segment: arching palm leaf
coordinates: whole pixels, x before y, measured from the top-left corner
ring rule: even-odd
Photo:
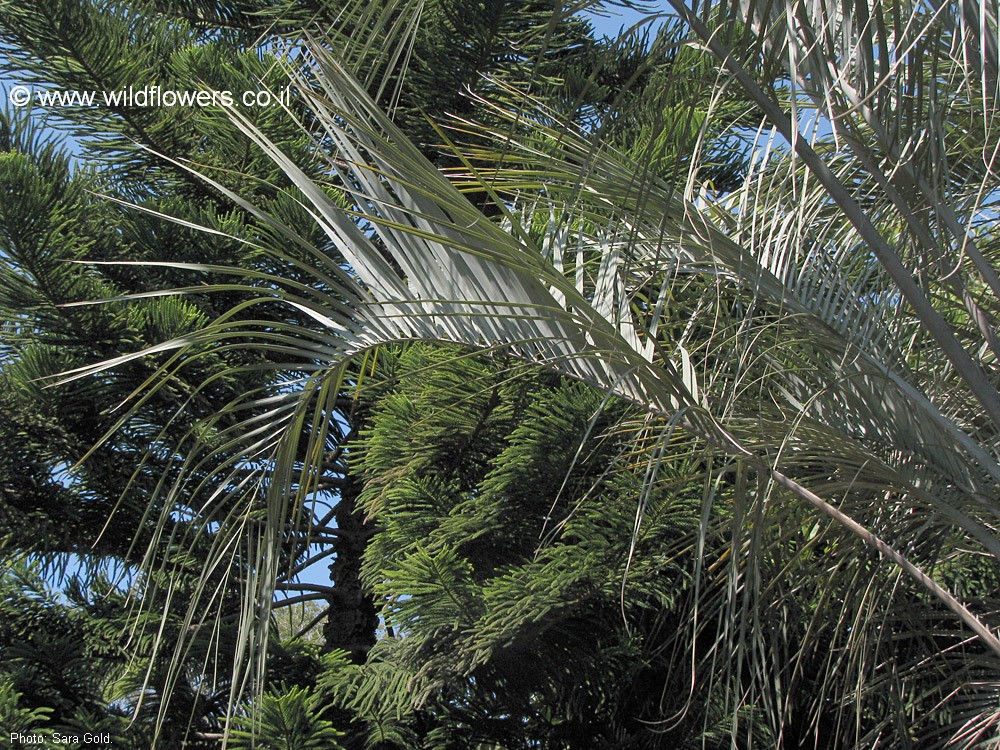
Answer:
[[[680,428],[708,446],[723,466],[691,475],[705,486],[707,520],[714,487],[725,477],[736,486],[729,567],[698,568],[699,579],[727,578],[696,606],[695,634],[714,626],[721,638],[711,658],[734,665],[715,672],[739,708],[740,663],[753,666],[751,699],[762,697],[778,727],[793,693],[773,676],[795,682],[805,662],[823,658],[807,637],[787,666],[777,649],[789,640],[771,618],[768,601],[784,601],[780,571],[805,570],[822,537],[799,538],[802,515],[773,508],[797,497],[870,545],[956,613],[981,641],[973,658],[989,665],[1000,652],[984,601],[974,612],[946,591],[947,559],[970,547],[997,565],[997,425],[1000,421],[990,317],[997,307],[989,241],[993,173],[968,155],[990,152],[989,129],[980,140],[945,138],[943,151],[915,126],[911,109],[926,106],[945,137],[991,101],[994,23],[975,6],[908,9],[913,14],[852,16],[838,4],[748,6],[732,19],[717,9],[676,3],[677,11],[776,129],[740,189],[718,196],[693,181],[682,190],[658,181],[524,96],[517,111],[493,107],[499,125],[459,124],[497,148],[480,147],[464,156],[468,169],[456,182],[489,195],[504,220],[491,221],[421,155],[334,57],[312,42],[313,69],[297,83],[316,121],[330,182],[318,185],[238,112],[232,115],[246,134],[281,167],[341,257],[317,252],[291,228],[206,177],[207,183],[310,254],[308,263],[278,256],[314,278],[312,286],[236,269],[186,267],[234,274],[233,287],[256,296],[200,332],[134,356],[174,352],[145,390],[163,387],[207,345],[263,348],[288,354],[288,387],[244,396],[218,421],[191,432],[177,476],[164,479],[164,493],[191,486],[205,501],[198,511],[231,530],[216,540],[219,563],[239,544],[258,562],[245,615],[248,624],[267,611],[282,529],[269,521],[286,518],[314,489],[334,399],[350,357],[383,342],[416,339],[503,350],[639,404],[670,430]],[[884,654],[876,626],[854,619],[868,612],[895,612],[896,568],[871,561],[852,571],[851,543],[829,531],[829,590],[806,621],[810,630],[844,607],[832,637],[854,660],[820,667],[819,694],[845,697]],[[809,137],[798,131],[803,91],[833,129],[829,135]],[[901,71],[942,89],[933,96],[895,92],[888,76]],[[783,87],[765,92],[740,55],[763,57]],[[957,122],[942,122],[934,109],[946,91],[939,79],[955,83]],[[227,519],[213,519],[210,507],[221,497],[241,498]],[[935,78],[918,58],[923,44],[949,73]],[[794,550],[784,563],[766,558],[773,537]],[[992,720],[969,720],[965,739],[982,737]],[[283,319],[253,317],[258,305],[294,312]],[[917,672],[922,658],[914,652],[897,668]],[[967,73],[972,60],[985,61],[979,82]],[[125,359],[75,372],[78,376],[116,365]],[[299,445],[304,426],[313,427],[307,446]],[[965,33],[973,16],[981,33]],[[258,502],[266,515],[251,524]],[[893,685],[910,686],[905,673]]]

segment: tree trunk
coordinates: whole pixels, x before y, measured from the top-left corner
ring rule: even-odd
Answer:
[[[378,619],[372,597],[363,587],[360,577],[363,554],[373,531],[373,524],[364,521],[357,509],[357,499],[361,490],[360,479],[347,474],[335,514],[338,535],[336,556],[329,568],[334,591],[329,595],[330,613],[323,629],[326,649],[346,649],[352,661],[359,664],[363,663],[375,642]]]

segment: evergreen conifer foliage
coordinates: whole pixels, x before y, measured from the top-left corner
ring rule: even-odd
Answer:
[[[304,129],[291,135],[235,111],[219,132],[246,148],[247,177],[228,172],[225,148],[203,168],[163,162],[180,195],[213,197],[207,221],[198,201],[149,201],[143,219],[185,234],[200,223],[231,257],[151,266],[195,313],[190,329],[168,330],[179,308],[140,317],[151,333],[67,374],[64,387],[85,388],[120,377],[130,383],[119,423],[97,410],[101,428],[117,426],[88,462],[145,432],[133,488],[150,579],[144,611],[180,600],[150,659],[169,651],[163,693],[201,685],[184,670],[186,656],[235,665],[234,678],[217,684],[230,708],[266,680],[267,617],[276,579],[305,556],[288,527],[324,484],[329,462],[366,475],[349,495],[373,522],[348,560],[382,604],[386,632],[375,645],[328,654],[319,688],[346,744],[509,747],[654,746],[673,737],[751,746],[989,745],[997,733],[996,508],[995,268],[991,130],[973,124],[994,98],[996,20],[983,5],[681,4],[648,53],[715,76],[711,90],[685,91],[682,73],[651,75],[690,107],[684,116],[583,108],[533,88],[550,58],[527,55],[490,79],[439,138],[452,141],[444,176],[408,124],[398,44],[350,44],[368,22],[310,39],[295,60]],[[738,115],[717,123],[732,88],[763,124],[745,172],[720,169],[719,154],[745,134]],[[301,715],[307,687],[288,687],[235,710]],[[28,369],[36,336],[13,301],[5,325],[28,333],[4,362]],[[796,118],[809,99],[834,130],[806,132]],[[36,485],[57,464],[34,446]],[[377,18],[408,18],[415,5],[386,3]],[[630,122],[639,123],[633,154],[619,152]],[[107,291],[140,303],[156,303],[122,284]],[[452,348],[384,348],[409,341],[448,343]],[[693,143],[684,160],[649,156]],[[35,179],[12,160],[11,185]],[[211,624],[194,613],[207,602],[220,610]],[[217,739],[200,724],[189,736],[207,744]],[[415,25],[400,33],[419,51]],[[364,419],[342,426],[344,411]]]
[[[669,561],[671,546],[690,536],[697,521],[698,496],[653,491],[638,537],[632,537],[641,473],[613,469],[633,461],[643,423],[636,411],[585,386],[531,370],[515,374],[501,361],[483,361],[456,350],[413,346],[382,363],[398,382],[375,407],[372,431],[359,447],[368,482],[361,500],[380,528],[366,552],[365,577],[386,602],[385,623],[395,636],[379,645],[379,653],[414,675],[410,691],[421,709],[446,718],[438,732],[452,732],[451,743],[472,743],[501,735],[511,747],[580,745],[643,746],[654,741],[641,722],[655,719],[667,672],[658,668],[669,620],[677,617],[690,580],[685,570]]]
[[[249,601],[269,598],[275,585],[297,593],[303,585],[275,573],[304,565],[313,531],[290,510],[263,510],[253,480],[245,455],[268,442],[243,438],[227,407],[248,394],[255,405],[239,413],[261,425],[331,432],[312,444],[330,458],[355,426],[343,420],[362,417],[340,391],[353,375],[338,372],[317,391],[331,406],[311,417],[274,408],[315,365],[322,339],[303,360],[298,350],[253,351],[239,335],[224,345],[196,343],[168,386],[122,417],[121,402],[171,365],[167,350],[138,361],[124,355],[204,330],[220,312],[246,304],[274,283],[268,273],[296,283],[316,283],[307,262],[318,254],[332,260],[331,279],[340,280],[336,247],[312,221],[278,166],[227,120],[208,112],[174,112],[124,105],[121,99],[107,107],[64,109],[58,121],[83,143],[83,156],[115,168],[71,171],[69,159],[31,136],[30,124],[4,120],[4,175],[4,324],[5,430],[12,449],[4,454],[4,502],[13,553],[55,559],[72,552],[88,564],[109,558],[144,569],[131,643],[134,669],[113,688],[105,685],[91,710],[122,700],[136,711],[149,743],[214,746],[244,684],[221,676],[247,661],[239,620],[261,627],[267,619]],[[301,25],[349,19],[331,38],[356,72],[370,65],[375,97],[393,97],[400,121],[423,125],[421,92],[381,59],[378,46],[346,45],[359,29],[406,31],[412,11],[381,13],[364,2],[346,8],[169,3],[135,6],[99,2],[11,3],[0,14],[5,69],[27,84],[85,91],[121,91],[131,85],[241,90],[282,83],[281,70],[249,50],[262,31],[274,38]],[[466,22],[483,26],[447,87],[453,94],[479,78],[482,66],[533,76],[528,65],[511,52],[525,33],[540,52],[563,30],[544,7],[489,8],[487,21],[442,3],[436,14],[464,13]],[[279,343],[291,327],[299,333],[316,327],[315,308],[287,296],[251,328]],[[349,482],[342,457],[313,477],[301,469],[309,438],[283,453],[288,471],[274,482],[296,486],[296,502],[321,483]],[[301,163],[308,162],[313,139],[264,112],[253,125]],[[246,537],[278,514],[289,527],[261,543],[277,550],[258,592],[241,599],[260,559]],[[325,631],[331,645],[358,646],[329,624],[359,605],[340,596],[352,583],[334,571],[334,592],[308,587],[302,599],[328,599],[334,606]],[[53,374],[109,357],[118,363],[98,377],[47,388]],[[337,561],[358,567],[365,542],[350,550],[344,542],[352,511],[341,486]],[[420,57],[441,59],[440,38],[424,32]],[[340,183],[324,188],[333,204],[350,207]],[[190,159],[217,183],[209,185],[175,160]],[[241,210],[229,191],[252,197],[257,212]],[[315,287],[335,308],[339,301],[324,278]],[[250,283],[230,283],[232,268],[248,270]],[[178,298],[149,292],[179,286],[188,290]],[[323,179],[326,166],[317,161],[310,178]],[[198,463],[206,453],[227,468]],[[421,74],[428,81],[436,67],[424,61]],[[117,300],[104,306],[77,303],[110,298]],[[584,43],[581,23],[568,36]],[[363,660],[368,645],[360,644],[354,659]],[[185,455],[185,443],[206,452]],[[237,552],[220,565],[219,552]],[[376,78],[400,78],[389,87]],[[109,630],[122,620],[108,615]],[[359,589],[360,609],[369,596]],[[265,680],[260,666],[253,681]]]
[[[996,461],[970,404],[990,401],[981,381],[966,371],[968,390],[941,392],[912,372],[902,333],[930,335],[921,345],[950,347],[936,311],[901,315],[898,268],[854,266],[858,242],[877,242],[833,182],[864,168],[830,149],[834,180],[810,158],[796,161],[772,149],[736,195],[682,194],[656,179],[636,182],[637,167],[611,151],[595,150],[586,133],[553,119],[542,104],[533,117],[497,106],[491,112],[522,129],[479,127],[477,134],[497,137],[493,155],[474,152],[463,180],[493,196],[502,218],[496,223],[462,199],[327,52],[315,46],[317,92],[308,102],[340,156],[329,163],[357,212],[343,215],[291,160],[244,120],[242,126],[300,189],[357,276],[340,282],[351,316],[330,317],[322,304],[312,309],[337,360],[379,342],[406,339],[442,340],[501,350],[616,394],[665,419],[664,437],[676,430],[712,448],[720,473],[701,467],[690,477],[702,487],[704,528],[712,527],[715,485],[734,482],[726,564],[710,565],[697,554],[694,576],[713,613],[696,606],[695,636],[715,626],[720,644],[701,662],[730,716],[756,715],[781,742],[793,743],[833,730],[841,743],[870,744],[891,728],[900,737],[906,712],[919,713],[929,735],[985,737],[994,727],[989,717],[944,718],[937,710],[960,694],[963,675],[991,662],[1000,647],[990,623],[989,591],[979,587],[964,604],[928,572],[969,545],[994,556],[997,548],[984,498],[997,477]],[[924,668],[962,641],[956,630],[939,636],[951,646],[937,648],[932,607],[895,631],[907,646],[888,643],[864,612],[910,610],[897,596],[898,570],[959,617],[982,651],[949,674],[957,689],[939,699]],[[427,594],[436,575],[454,597],[427,599],[428,605],[454,614],[468,589],[471,568],[452,549],[414,553],[414,594]],[[791,237],[782,223],[757,241],[755,202],[772,195],[760,187],[778,175],[797,188],[817,188],[789,219],[801,222],[805,247],[781,245]],[[784,577],[806,565],[820,546],[833,566],[832,599],[819,590],[802,611],[767,606],[767,601],[791,602],[801,589]],[[666,325],[673,295],[692,274],[704,280],[693,288],[698,314],[683,326]],[[881,696],[855,686],[879,684],[877,668],[888,661],[899,666],[892,695],[908,697],[881,715]],[[845,664],[815,661],[823,639],[853,655]],[[836,524],[833,529],[801,523],[792,497]],[[800,708],[793,685],[815,685],[826,696]],[[485,169],[512,152],[535,168]],[[784,565],[768,555],[772,533],[788,556]],[[860,558],[857,543],[871,545],[888,563]],[[427,502],[442,502],[450,487],[424,488]],[[774,191],[775,215],[784,215],[789,194]],[[812,635],[830,623],[823,637],[798,639],[802,620]],[[357,233],[356,213],[369,221],[373,236]],[[725,572],[725,586],[707,587],[703,578]],[[540,239],[531,234],[537,216],[548,222]],[[828,255],[811,244],[818,239],[835,244]],[[753,95],[755,82],[733,74]],[[843,273],[825,273],[843,257]],[[704,552],[704,533],[689,545]],[[311,408],[307,389],[298,408]]]
[[[151,152],[166,151],[223,172],[231,187],[245,187],[284,219],[306,226],[298,206],[276,189],[274,162],[254,156],[236,127],[208,112],[180,112],[120,105],[51,113],[84,144],[77,161],[96,160],[78,169],[25,118],[4,115],[0,128],[3,175],[3,417],[3,506],[6,549],[13,557],[29,554],[60,565],[69,553],[87,569],[115,559],[132,572],[153,559],[137,580],[132,621],[113,611],[102,614],[111,643],[127,642],[130,671],[106,682],[85,704],[75,703],[96,732],[101,714],[121,705],[136,713],[140,745],[217,747],[233,703],[233,662],[241,660],[237,629],[241,604],[238,582],[245,579],[249,563],[240,556],[198,585],[207,558],[220,543],[219,520],[253,504],[245,495],[215,503],[208,512],[185,491],[165,499],[156,489],[184,460],[172,451],[178,437],[194,430],[224,452],[224,420],[213,435],[195,426],[241,394],[284,387],[264,360],[244,356],[236,346],[217,354],[205,348],[173,388],[131,415],[112,438],[102,441],[118,420],[120,401],[157,371],[163,359],[114,368],[98,380],[52,389],[51,376],[95,359],[113,357],[195,331],[245,295],[204,296],[196,289],[184,299],[142,294],[192,281],[192,275],[160,265],[140,268],[135,261],[164,259],[276,269],[248,240],[267,233],[188,173]],[[139,7],[86,3],[4,4],[0,19],[5,46],[4,67],[24,83],[89,91],[148,85],[196,90],[205,84],[238,91],[284,80],[282,73],[253,52],[241,52],[239,39]],[[302,564],[309,544],[303,533],[289,533],[281,553],[286,569]],[[273,113],[257,120],[290,150],[312,142],[297,132],[281,139]],[[74,660],[82,673],[104,674],[90,657]],[[184,219],[184,224],[162,222],[148,211],[154,208]],[[207,269],[195,284],[227,280]],[[37,658],[58,659],[50,645],[32,652]],[[223,373],[232,365],[248,368],[235,380]],[[75,304],[114,297],[121,302],[99,306]],[[215,241],[190,227],[215,226]],[[21,688],[18,702],[28,710],[32,697]],[[50,712],[46,731],[64,718]],[[277,267],[294,274],[293,266],[282,261]],[[138,201],[146,211],[122,207]]]

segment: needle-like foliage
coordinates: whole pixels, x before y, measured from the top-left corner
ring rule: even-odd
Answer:
[[[680,73],[654,79],[676,88],[634,149],[616,148],[614,123],[551,104],[518,77],[496,76],[438,136],[452,148],[452,170],[443,174],[364,87],[358,62],[379,45],[356,46],[342,35],[306,37],[288,66],[317,147],[305,164],[241,110],[229,112],[237,128],[276,166],[303,226],[194,164],[191,177],[240,208],[271,234],[247,240],[277,271],[205,263],[171,264],[178,272],[229,274],[232,284],[187,285],[176,294],[239,293],[241,300],[196,332],[68,374],[73,382],[156,356],[158,368],[135,394],[121,425],[212,355],[239,349],[288,374],[281,388],[248,390],[170,441],[176,457],[155,495],[166,509],[184,499],[219,527],[195,601],[211,606],[222,587],[212,576],[239,554],[252,571],[240,581],[245,599],[233,699],[263,674],[267,616],[287,523],[318,489],[340,393],[361,376],[347,364],[392,341],[449,342],[532,365],[586,385],[644,414],[629,461],[610,450],[603,470],[588,466],[609,426],[595,422],[553,468],[528,432],[559,423],[608,410],[560,408],[543,395],[502,452],[475,453],[476,430],[498,428],[464,407],[440,444],[387,446],[415,423],[403,393],[385,398],[363,460],[372,468],[365,503],[386,525],[367,556],[369,584],[387,599],[386,624],[403,632],[372,651],[373,684],[405,674],[418,706],[455,673],[508,685],[495,653],[530,638],[535,622],[558,623],[571,603],[594,604],[577,587],[608,593],[609,580],[590,576],[589,525],[575,546],[553,543],[573,531],[572,520],[553,512],[529,563],[521,534],[507,541],[521,568],[488,570],[480,561],[504,511],[522,521],[532,502],[516,490],[529,480],[594,512],[627,493],[635,511],[624,559],[614,568],[627,616],[630,580],[679,613],[667,671],[690,678],[685,699],[662,713],[665,732],[680,726],[699,703],[706,731],[712,714],[731,720],[730,745],[837,746],[990,745],[997,736],[997,584],[1000,396],[996,388],[995,139],[990,120],[997,100],[997,18],[989,3],[688,3],[676,1],[647,51],[651,64],[669,54],[715,82],[684,92]],[[687,563],[683,607],[648,581],[648,534]],[[491,391],[470,386],[476,376],[452,366],[439,386],[473,407]],[[719,172],[720,152],[749,138],[755,145],[745,174]],[[663,504],[695,497],[690,522],[657,528]],[[428,470],[451,440],[463,458],[454,474]],[[600,491],[590,498],[575,471],[584,466]],[[524,689],[531,696],[548,695],[542,683]],[[400,1],[400,18],[420,9]]]

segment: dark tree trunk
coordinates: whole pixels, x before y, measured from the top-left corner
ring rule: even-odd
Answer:
[[[363,588],[360,576],[363,555],[373,530],[373,524],[364,521],[357,507],[357,499],[361,491],[360,480],[348,472],[335,513],[336,526],[339,530],[336,555],[329,569],[334,591],[329,596],[330,611],[323,629],[325,644],[328,649],[345,649],[355,663],[362,664],[375,643],[378,620],[372,596]]]

